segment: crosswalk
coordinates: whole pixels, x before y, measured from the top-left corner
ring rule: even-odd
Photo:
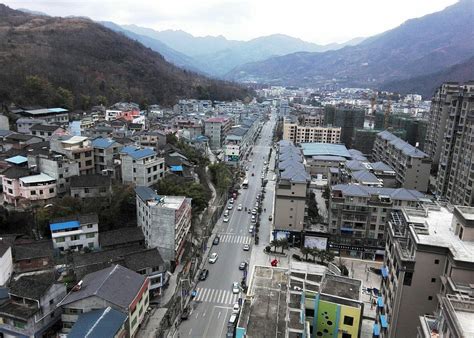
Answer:
[[[249,236],[245,236],[233,235],[222,234],[224,235],[219,235],[220,239],[220,241],[225,243],[242,244],[251,244],[251,239],[253,239]]]
[[[235,303],[238,299],[239,295],[233,293],[229,290],[214,289],[204,288],[196,288],[197,294],[195,300],[198,301],[212,303],[226,304],[230,305]]]

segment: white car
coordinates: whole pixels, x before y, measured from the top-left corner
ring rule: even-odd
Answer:
[[[229,216],[229,210],[225,210],[224,212],[224,216]]]
[[[240,309],[240,307],[239,303],[235,303],[233,306],[233,308],[232,312],[235,313],[239,313]]]
[[[257,209],[255,208],[253,208],[251,213],[253,214],[251,215],[256,215],[257,213]]]
[[[244,244],[243,249],[245,251],[249,251],[250,249],[250,245],[248,244]]]
[[[229,223],[229,218],[230,217],[226,216],[223,218],[223,222],[227,223],[228,221]]]
[[[249,233],[253,233],[253,231],[254,227],[252,226],[250,226],[249,231]]]
[[[256,223],[256,219],[255,215],[252,215],[251,221],[252,223]]]
[[[214,253],[211,254],[209,258],[209,263],[213,264],[216,263],[216,262],[218,258],[218,254],[214,252]]]
[[[240,291],[239,283],[238,282],[234,282],[232,285],[232,290],[233,294],[238,294]]]
[[[242,204],[239,204],[237,210],[240,211],[242,210]]]
[[[228,204],[227,209],[230,210],[233,208],[233,204]]]
[[[230,198],[229,203],[232,204],[234,203],[234,198]]]

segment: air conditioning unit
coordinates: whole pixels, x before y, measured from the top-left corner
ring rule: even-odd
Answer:
[[[107,169],[103,169],[101,172],[103,176],[108,176],[108,170]]]

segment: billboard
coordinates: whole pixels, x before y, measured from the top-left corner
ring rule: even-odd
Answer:
[[[327,243],[328,239],[324,237],[306,236],[305,237],[304,242],[304,246],[307,247],[312,248],[316,248],[320,250],[326,250],[327,248]]]

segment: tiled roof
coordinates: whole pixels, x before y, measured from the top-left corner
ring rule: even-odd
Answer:
[[[111,179],[109,176],[105,176],[97,174],[92,174],[94,175],[90,175],[72,176],[70,179],[70,187],[73,188],[77,188],[102,187],[106,187],[110,186],[110,183]]]
[[[322,155],[339,156],[344,157],[348,159],[352,158],[351,154],[348,151],[346,147],[342,144],[317,143],[301,143],[301,147],[303,151],[304,156],[313,156]]]
[[[51,240],[44,240],[42,241],[37,241],[29,243],[14,244],[13,251],[14,260],[17,261],[27,259],[33,259],[47,257],[53,257],[53,248]]]
[[[126,244],[131,242],[144,241],[144,237],[143,233],[140,228],[136,227],[127,227],[119,229],[103,232],[100,233],[99,239],[101,247],[107,247]]]
[[[137,186],[135,189],[136,194],[140,197],[141,200],[145,201],[155,199],[159,199],[160,197],[154,190],[148,187],[142,186]]]
[[[39,124],[35,124],[29,129],[32,131],[40,131],[53,132],[62,127],[55,125]]]
[[[60,303],[60,305],[65,305],[73,303],[80,300],[95,296],[122,308],[127,309],[137,295],[147,278],[119,265],[115,265],[108,268],[86,275],[82,280],[82,285],[80,289],[74,292],[70,292]]]
[[[356,180],[362,183],[380,183],[376,176],[367,170],[360,170],[352,173],[352,177]]]
[[[45,293],[56,281],[55,277],[54,272],[47,272],[45,273],[37,274],[26,276],[21,277],[17,280],[13,280],[10,286],[10,293],[17,296],[35,300],[40,300]]]
[[[108,138],[97,138],[92,141],[92,145],[95,149],[96,148],[106,149],[113,145],[116,141],[112,139]]]
[[[363,186],[359,185],[347,184],[342,184],[338,185],[334,185],[332,188],[333,191],[342,191],[343,195],[354,196],[368,197],[372,195],[386,195],[392,198],[402,200],[417,201],[426,198],[426,196],[420,192],[415,190],[410,190],[403,188],[383,188]]]

